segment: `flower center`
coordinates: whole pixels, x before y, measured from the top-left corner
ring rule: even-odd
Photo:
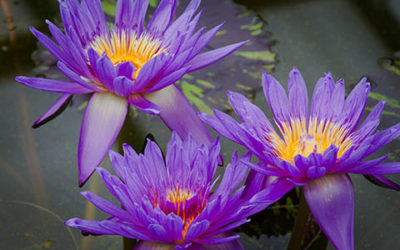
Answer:
[[[138,36],[133,32],[127,32],[123,30],[115,29],[111,31],[110,37],[104,37],[98,36],[90,45],[100,56],[105,52],[115,66],[122,62],[131,62],[135,67],[134,79],[136,78],[142,66],[154,57],[162,53],[166,53],[166,49],[161,47],[161,42],[147,34],[143,34]]]
[[[174,203],[183,203],[187,200],[191,199],[194,195],[190,190],[180,189],[178,186],[176,189],[170,190],[167,191],[167,200]]]
[[[280,129],[283,136],[283,141],[279,135],[274,132],[270,133],[266,136],[266,140],[273,145],[275,154],[283,160],[294,163],[294,157],[297,155],[301,155],[307,157],[312,153],[319,153],[321,154],[332,144],[339,148],[337,157],[340,157],[353,145],[346,128],[337,124],[331,122],[319,121],[315,119],[310,121],[307,130],[305,121],[301,121],[297,119],[288,123],[284,123]]]
[[[174,205],[172,206],[162,206],[161,209],[167,214],[171,212],[181,217],[183,222],[184,222],[184,226],[182,232],[182,239],[184,240],[187,234],[189,227],[191,223],[204,209],[206,204],[206,200],[203,194],[203,190],[200,191],[200,194],[197,194],[188,189],[182,188],[178,185],[174,188],[168,190],[166,194],[166,200]]]

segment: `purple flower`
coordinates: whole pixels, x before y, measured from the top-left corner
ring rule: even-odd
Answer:
[[[218,165],[218,156],[220,152],[220,145],[218,140],[209,146],[197,144],[190,135],[184,142],[174,132],[167,148],[165,162],[160,150],[154,142],[149,140],[143,155],[138,155],[127,143],[123,146],[124,156],[111,151],[110,156],[113,167],[119,178],[110,174],[107,170],[98,167],[97,171],[108,189],[122,205],[124,209],[86,191],[81,194],[101,210],[111,215],[110,219],[99,221],[89,221],[75,218],[68,220],[65,225],[96,234],[119,235],[144,241],[167,243],[184,248],[194,244],[212,245],[225,243],[238,239],[238,235],[227,234],[227,232],[249,221],[247,217],[260,211],[278,199],[292,187],[292,183],[275,179],[267,179],[261,174],[251,171],[244,186],[240,186],[247,174],[248,167],[241,162],[235,153],[232,158],[232,162],[226,166],[225,172],[218,187],[215,187],[220,177],[213,178]],[[250,159],[249,154],[242,157],[242,159]]]
[[[50,21],[46,21],[55,42],[31,26],[31,31],[37,38],[58,61],[57,67],[71,82],[49,79],[18,76],[16,80],[30,87],[63,94],[53,106],[35,122],[34,126],[38,126],[65,104],[71,95],[93,93],[85,112],[81,129],[78,152],[79,184],[83,185],[103,159],[118,135],[127,113],[129,104],[147,113],[159,115],[168,127],[178,132],[184,139],[190,131],[198,142],[211,143],[212,139],[205,127],[198,118],[194,109],[183,95],[173,84],[185,74],[205,67],[221,59],[245,44],[246,42],[237,43],[199,54],[217,32],[222,25],[217,26],[206,32],[205,27],[195,30],[201,14],[196,12],[201,0],[192,0],[182,14],[174,22],[177,0],[162,0],[145,28],[144,23],[149,0],[118,0],[116,9],[115,22],[109,30],[100,0],[59,0],[61,16],[64,24],[64,33]]]
[[[306,85],[299,71],[295,67],[289,74],[288,90],[289,98],[278,81],[270,75],[263,74],[262,81],[265,97],[270,107],[280,134],[277,133],[262,111],[242,95],[231,92],[226,93],[234,110],[242,121],[240,124],[229,116],[217,110],[214,117],[204,114],[200,114],[202,119],[221,134],[235,142],[244,146],[260,160],[258,164],[246,163],[250,168],[268,176],[275,176],[291,182],[297,186],[303,186],[303,192],[313,215],[323,231],[338,249],[353,249],[353,229],[354,197],[353,186],[347,173],[370,175],[374,180],[382,185],[398,190],[398,186],[382,175],[400,173],[400,163],[383,163],[387,156],[383,156],[372,160],[363,160],[400,135],[400,123],[383,131],[374,132],[379,123],[379,117],[383,109],[384,102],[379,102],[362,123],[357,127],[365,107],[370,88],[369,84],[364,77],[345,99],[345,87],[342,79],[335,83],[329,72],[316,83],[309,110]]]

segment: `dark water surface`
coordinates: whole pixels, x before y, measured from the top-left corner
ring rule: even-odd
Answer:
[[[57,95],[25,87],[13,81],[16,75],[52,74],[47,65],[35,65],[31,55],[38,49],[35,38],[28,30],[29,24],[47,33],[47,28],[43,20],[59,20],[57,0],[0,0],[2,11],[0,15],[0,104],[1,110],[0,153],[0,249],[122,249],[121,238],[116,236],[82,237],[78,230],[69,230],[61,221],[74,217],[98,219],[107,217],[90,205],[79,193],[76,162],[78,138],[86,97],[75,97],[65,111],[57,118],[37,129],[32,129],[30,125],[56,100]],[[372,94],[366,106],[371,107],[379,100],[388,100],[380,126],[382,130],[400,121],[400,76],[395,74],[392,67],[394,55],[400,48],[400,1],[314,0],[295,1],[237,0],[242,4],[246,4],[251,10],[250,14],[259,16],[255,25],[261,21],[270,33],[265,35],[265,48],[266,52],[273,39],[272,52],[276,54],[277,63],[275,67],[265,67],[265,70],[272,70],[275,77],[286,83],[291,66],[297,66],[302,72],[311,93],[316,80],[326,72],[331,72],[336,80],[343,76],[349,91],[363,75],[372,82]],[[398,193],[375,186],[361,176],[352,176],[356,196],[355,219],[355,249],[400,249],[400,197]],[[297,212],[298,195],[293,192],[272,209],[269,209],[253,218],[253,222],[239,229],[245,249],[286,249],[294,219]],[[146,135],[151,131],[160,145],[164,149],[170,135],[169,130],[157,119],[132,111],[122,131],[117,145],[127,141],[139,151]],[[227,64],[250,69],[246,78],[235,84],[236,88],[244,86],[250,97],[271,116],[261,91],[254,86],[261,86],[258,69],[254,64],[235,62],[237,55],[227,59]],[[96,174],[82,189],[92,191],[113,201]],[[397,139],[379,152],[380,156],[389,153],[392,161],[400,161],[400,141]],[[223,139],[224,155],[226,159],[238,147]],[[227,85],[220,85],[211,95],[225,100],[223,93]],[[268,58],[254,59],[264,64],[271,63],[275,59],[272,55]],[[201,70],[194,78],[207,74],[208,70]],[[8,8],[13,19],[8,18],[4,5]],[[103,167],[111,168],[109,161],[105,160]],[[400,175],[391,178],[399,182]],[[201,100],[208,96],[204,89],[205,97],[197,96]],[[232,42],[244,38],[234,37]],[[252,26],[244,26],[252,32]],[[219,39],[214,45],[219,46]]]

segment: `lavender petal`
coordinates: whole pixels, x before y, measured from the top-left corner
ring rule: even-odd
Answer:
[[[97,166],[101,163],[103,159],[115,140],[122,126],[126,116],[128,108],[128,103],[126,98],[119,97],[109,93],[95,93],[91,98],[86,109],[82,123],[79,142],[78,153],[79,186],[82,186],[92,174]]]

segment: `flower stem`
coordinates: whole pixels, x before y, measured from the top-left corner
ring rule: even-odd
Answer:
[[[132,123],[129,113],[120,132],[117,138],[117,142],[118,148],[119,153],[123,154],[122,143],[128,143],[136,150],[134,151],[143,153],[145,146],[147,142],[147,139],[154,140],[154,138],[151,134],[147,135],[143,142],[142,140],[143,134],[147,132],[144,128],[139,126]],[[129,238],[123,237],[123,245],[122,250],[131,250],[138,244],[137,240]]]
[[[303,194],[302,194],[299,206],[298,213],[296,217],[295,223],[287,249],[288,250],[313,249],[326,249],[328,241],[327,239],[321,231],[315,220],[311,214],[308,206]]]
[[[136,240],[129,238],[123,237],[123,250],[132,250],[135,246],[137,242]]]

